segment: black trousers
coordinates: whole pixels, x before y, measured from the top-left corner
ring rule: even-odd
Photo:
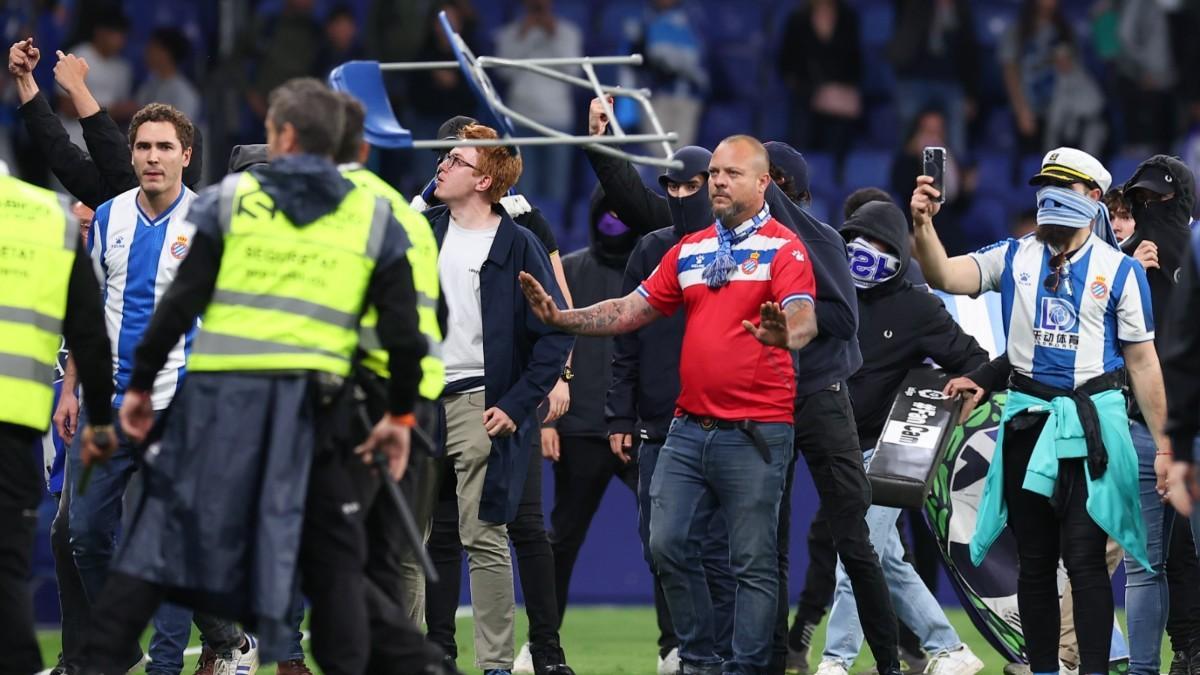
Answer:
[[[371,637],[367,606],[367,586],[364,572],[366,557],[366,536],[360,509],[358,490],[348,465],[360,460],[341,453],[326,452],[314,459],[307,490],[304,519],[299,552],[300,587],[311,606],[310,626],[313,656],[321,670],[328,675],[360,675],[368,670]],[[92,612],[93,619],[84,654],[84,662],[97,673],[120,674],[126,669],[122,646],[136,641],[165,596],[165,588],[131,576],[112,572]]]
[[[35,456],[35,447],[40,435],[36,430],[19,425],[0,423],[0,534],[0,645],[0,675],[28,675],[42,670],[42,660],[34,629],[32,599],[29,584],[37,519],[37,511],[43,490],[40,465]]]
[[[560,619],[555,587],[555,570],[554,555],[545,528],[542,501],[542,461],[539,435],[535,434],[527,476],[516,517],[508,526],[509,537],[516,554],[517,564],[529,627],[531,651],[556,652],[560,649],[559,630]],[[454,619],[460,597],[463,550],[458,530],[458,511],[454,471],[442,471],[443,482],[439,500],[434,512],[428,548],[441,580],[438,584],[426,583],[426,625],[429,639],[457,659]]]
[[[367,673],[401,675],[424,672],[431,667],[440,668],[445,653],[433,643],[410,621],[404,603],[402,562],[412,542],[406,541],[398,508],[379,475],[360,465],[350,469],[359,490],[364,511],[367,547],[366,570],[366,595],[371,637],[371,650]],[[409,476],[406,472],[406,479],[421,480],[419,475]]]
[[[1187,520],[1177,515],[1171,534],[1165,567],[1169,590],[1169,612],[1166,630],[1172,644],[1172,651],[1189,651],[1200,649],[1200,566],[1191,529]]]
[[[865,516],[871,501],[870,488],[863,465],[863,458],[848,392],[844,384],[797,399],[795,415],[795,448],[804,455],[820,499],[825,526],[852,583],[863,632],[881,673],[899,667],[896,620],[887,586],[876,554],[870,542]],[[770,673],[782,673],[788,640],[786,583],[780,589],[780,601]],[[787,551],[790,520],[790,490],[787,489],[780,513],[779,546],[781,552]],[[786,553],[781,553],[780,574],[782,581],[787,579]],[[794,472],[789,472],[789,484],[793,479]]]
[[[1084,460],[1061,460],[1054,501],[1021,488],[1033,448],[1045,422],[1045,416],[1018,415],[1006,425],[1003,453],[1004,496],[1008,509],[1008,525],[1016,538],[1019,560],[1018,603],[1030,669],[1036,673],[1057,670],[1060,621],[1057,573],[1060,556],[1065,566],[1072,585],[1075,623],[1082,673],[1107,672],[1114,604],[1105,558],[1107,535],[1086,512],[1087,487]]]
[[[638,466],[635,459],[628,463],[623,463],[612,453],[607,439],[587,436],[561,436],[561,458],[553,467],[555,479],[555,494],[551,517],[550,540],[555,563],[555,585],[560,621],[565,613],[571,576],[589,527],[612,478],[616,477],[630,489],[636,499],[637,494]]]
[[[64,475],[64,490],[55,496],[58,506],[50,531],[51,550],[54,561],[61,617],[62,663],[72,669],[80,667],[84,639],[89,613],[89,608],[85,591],[76,566],[69,536],[69,522],[70,490],[65,487],[74,477],[68,471]]]

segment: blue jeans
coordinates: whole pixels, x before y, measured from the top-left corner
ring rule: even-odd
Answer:
[[[1130,432],[1138,456],[1141,511],[1147,533],[1147,555],[1153,569],[1146,570],[1129,555],[1125,556],[1126,582],[1126,606],[1130,652],[1130,674],[1135,675],[1146,675],[1159,673],[1161,640],[1167,623],[1169,607],[1168,581],[1165,570],[1166,551],[1176,512],[1162,502],[1156,490],[1156,476],[1154,470],[1156,447],[1149,430],[1142,423],[1132,422]]]
[[[872,546],[877,553],[897,617],[917,635],[926,651],[930,653],[958,648],[962,642],[938,602],[910,563],[904,560],[904,550],[896,524],[901,510],[896,508],[873,505],[867,509],[866,517]],[[860,652],[864,637],[850,580],[840,560],[836,572],[836,588],[828,625],[823,658],[840,662],[846,669],[850,668]],[[864,449],[864,465],[868,466],[875,449]]]
[[[83,495],[78,492],[78,484],[84,469],[80,456],[82,434],[77,434],[67,455],[69,482],[65,489],[70,491],[68,521],[69,539],[73,557],[89,604],[94,603],[104,585],[120,531],[125,495],[131,479],[136,471],[136,444],[126,438],[117,424],[119,447],[111,459],[93,470],[88,487]],[[153,623],[155,631],[150,643],[149,654],[151,662],[146,671],[154,675],[177,675],[183,667],[183,652],[190,638],[192,615],[190,610],[164,603],[155,615]],[[87,410],[81,409],[78,424],[81,429],[87,425]],[[117,419],[117,411],[113,410],[113,419]]]
[[[700,554],[712,606],[714,630],[714,650],[723,661],[732,657],[732,637],[736,583],[729,566],[728,532],[724,515],[718,512],[713,515],[701,541]],[[657,579],[658,573],[650,552],[651,483],[663,443],[648,440],[641,442],[638,451],[638,497],[639,531],[646,560]]]
[[[722,661],[715,648],[713,608],[701,561],[701,545],[711,520],[718,512],[724,515],[728,527],[730,567],[737,582],[731,659],[724,662],[724,673],[758,673],[769,664],[776,615],[778,586],[777,525],[786,472],[792,454],[792,425],[781,423],[761,424],[758,428],[770,451],[765,460],[746,433],[735,429],[704,429],[695,421],[676,418],[663,446],[651,482],[650,550],[656,567],[661,574],[666,597],[680,642],[680,657],[685,664],[702,667],[717,665]]]

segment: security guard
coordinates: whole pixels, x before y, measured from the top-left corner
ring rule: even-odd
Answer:
[[[122,425],[133,437],[146,437],[152,422],[147,395],[148,383],[191,317],[203,312],[204,320],[189,357],[189,374],[159,444],[147,453],[147,487],[94,613],[94,630],[84,654],[94,672],[120,672],[114,647],[137,635],[165,596],[242,622],[260,635],[260,656],[269,663],[286,655],[296,578],[310,604],[313,654],[321,670],[331,675],[356,675],[368,671],[369,635],[364,569],[366,550],[361,508],[349,470],[350,457],[332,444],[331,403],[341,398],[359,340],[359,320],[368,301],[379,310],[377,331],[390,365],[387,412],[357,451],[367,460],[376,449],[385,453],[393,480],[404,475],[425,341],[419,331],[407,239],[386,202],[342,178],[331,160],[341,140],[345,116],[341,100],[315,79],[291,80],[272,92],[266,124],[270,165],[227,178],[198,197],[188,216],[197,228],[191,251],[171,288],[166,292],[135,355],[135,367],[121,413]],[[101,450],[85,447],[87,461],[104,459]]]
[[[110,414],[113,391],[109,338],[105,332],[99,287],[68,203],[52,192],[28,184],[8,175],[0,162],[0,167],[0,268],[0,533],[0,607],[0,673],[26,675],[42,670],[42,662],[34,630],[31,600],[27,585],[41,494],[41,468],[33,450],[49,427],[54,394],[52,380],[62,334],[75,354],[88,408],[95,412],[84,435],[111,453],[116,444]]]

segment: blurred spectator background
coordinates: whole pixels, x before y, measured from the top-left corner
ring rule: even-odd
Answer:
[[[209,182],[219,177],[232,144],[263,141],[261,121],[270,89],[298,74],[325,77],[331,68],[349,59],[446,60],[453,57],[434,17],[444,9],[475,53],[521,58],[640,52],[647,62],[641,69],[600,69],[603,80],[650,88],[659,117],[682,141],[711,147],[727,134],[744,133],[792,143],[809,161],[814,214],[837,225],[836,206],[855,188],[878,185],[905,205],[924,145],[941,144],[950,150],[949,200],[942,236],[955,254],[1002,237],[1026,221],[1034,190],[1025,184],[1048,148],[1069,143],[1102,157],[1118,183],[1128,178],[1139,161],[1155,151],[1179,154],[1200,174],[1200,39],[1200,0],[594,0],[217,0],[195,3],[154,0],[10,0],[0,3],[0,30],[8,44],[31,34],[44,54],[36,74],[43,92],[54,92],[55,49],[87,57],[89,87],[118,122],[125,122],[136,107],[152,100],[176,104],[204,127]],[[595,182],[581,152],[570,148],[528,148],[519,189],[547,212],[566,251],[586,243],[588,196]],[[398,117],[419,138],[432,138],[440,124],[454,114],[478,114],[478,104],[458,70],[387,75],[388,90]],[[549,127],[583,134],[589,93],[523,73],[497,70],[493,77],[512,107]],[[50,185],[45,164],[19,124],[10,80],[0,73],[0,158],[29,180]],[[409,196],[434,172],[431,152],[395,151],[374,154],[372,164]],[[633,130],[643,122],[632,108],[620,108],[618,117]],[[64,95],[55,103],[66,120],[74,115]]]

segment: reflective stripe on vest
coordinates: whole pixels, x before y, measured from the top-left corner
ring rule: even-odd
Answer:
[[[408,235],[410,246],[406,256],[412,271],[417,300],[418,326],[426,340],[427,352],[421,361],[422,377],[418,390],[420,397],[434,401],[441,396],[445,380],[445,368],[441,353],[441,343],[443,338],[437,316],[438,299],[440,292],[437,265],[437,244],[428,221],[410,206],[403,196],[385,181],[367,169],[359,167],[342,171],[343,175],[359,186],[389,200],[395,217]],[[376,309],[369,307],[361,322],[360,345],[364,350],[363,366],[385,378],[389,377],[387,352],[381,346],[375,330],[378,319]]]
[[[347,376],[358,340],[359,319],[368,284],[384,239],[390,210],[386,202],[361,189],[352,189],[334,211],[305,226],[297,228],[262,189],[253,174],[245,173],[225,178],[221,186],[219,211],[225,246],[212,300],[206,311],[188,363],[190,371],[282,371],[313,370]]]
[[[53,383],[70,278],[79,239],[78,226],[70,215],[69,202],[54,193],[6,176],[0,177],[0,254],[0,421],[44,431],[49,427],[53,401]]]

